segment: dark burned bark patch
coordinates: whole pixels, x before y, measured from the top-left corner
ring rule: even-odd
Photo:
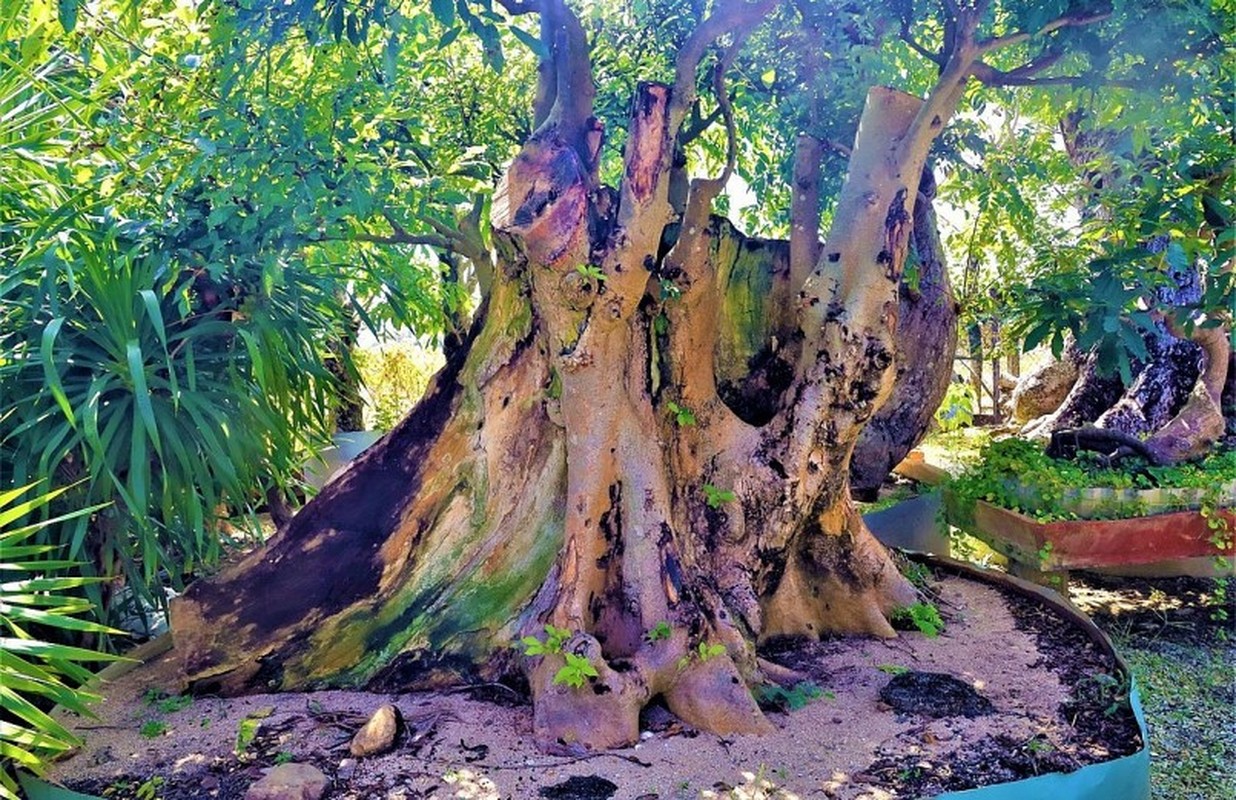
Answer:
[[[610,544],[610,552],[620,556],[623,549],[622,537],[623,525],[622,509],[621,505],[623,486],[622,481],[617,481],[611,484],[608,491],[610,504],[609,508],[601,514],[599,521],[599,528],[606,542]]]
[[[904,262],[912,219],[906,208],[907,191],[904,187],[898,190],[889,208],[885,222],[885,245],[877,259],[878,263],[885,267],[885,276],[891,280],[898,280],[897,271]]]
[[[252,681],[253,685],[270,689],[276,689],[281,686],[283,679],[283,657],[269,656],[258,658],[259,668]]]
[[[513,219],[515,225],[521,227],[529,226],[542,214],[544,210],[556,200],[558,195],[554,190],[531,193],[515,212]]]
[[[868,588],[879,578],[875,575],[865,575],[855,570],[853,556],[856,539],[849,533],[829,534],[822,529],[819,522],[819,510],[810,513],[802,535],[802,556],[808,569],[825,581],[830,577],[859,591]]]
[[[728,526],[729,518],[728,514],[721,508],[716,508],[707,505],[703,509],[707,528],[706,541],[710,544],[716,544],[721,536],[722,537]]]
[[[383,569],[378,550],[398,521],[408,498],[416,496],[423,469],[432,468],[427,455],[455,411],[460,390],[457,378],[483,317],[482,312],[469,335],[467,347],[460,348],[447,363],[425,397],[405,420],[355,464],[349,477],[330,484],[290,522],[284,534],[271,546],[264,559],[248,571],[242,584],[199,580],[186,592],[189,599],[218,614],[235,608],[237,629],[253,628],[255,640],[302,621],[307,608],[329,615],[373,595]],[[296,569],[285,568],[288,562],[296,563]]]
[[[423,688],[432,688],[485,683],[472,660],[458,654],[446,654],[433,650],[417,650],[398,654],[365,685],[370,692],[401,692]]]
[[[662,566],[665,585],[673,590],[670,596],[670,606],[675,605],[674,598],[681,598],[683,591],[684,578],[680,562],[672,549],[662,548]]]
[[[761,569],[756,581],[756,587],[758,594],[762,597],[767,597],[772,595],[780,584],[784,576],[788,561],[788,551],[784,549],[762,549],[759,554],[759,561]]]
[[[995,709],[990,700],[980,694],[970,685],[946,673],[919,671],[910,671],[895,676],[880,690],[879,695],[882,701],[899,713],[915,714],[936,718],[960,716],[971,718],[994,713]]]

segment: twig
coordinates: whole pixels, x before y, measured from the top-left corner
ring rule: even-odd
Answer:
[[[610,752],[596,752],[570,757],[561,757],[564,759],[551,762],[535,763],[526,762],[521,764],[487,764],[483,762],[478,762],[477,766],[482,766],[487,769],[498,770],[517,770],[540,769],[562,766],[598,758],[611,757],[620,759],[644,768],[653,767],[651,763],[626,754]]]

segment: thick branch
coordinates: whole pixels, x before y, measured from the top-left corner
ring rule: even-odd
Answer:
[[[825,145],[813,136],[804,133],[799,135],[796,144],[791,188],[790,273],[790,285],[796,287],[802,286],[808,275],[818,262],[821,248],[819,231],[821,162]]]
[[[990,71],[992,76],[1002,81],[1025,79],[1037,74],[1059,62],[1064,54],[1061,50],[1046,50],[1034,58],[1018,67],[1008,71],[1001,71],[991,67],[980,59],[975,62],[975,73],[976,77],[979,71]]]
[[[926,49],[913,35],[910,30],[909,21],[905,20],[902,25],[900,37],[910,48],[926,59],[942,67],[944,63],[944,59],[941,53],[934,53]]]
[[[726,148],[726,161],[720,176],[701,183],[699,190],[710,195],[707,201],[710,207],[712,201],[724,187],[734,170],[736,162],[736,144],[737,134],[731,101],[726,91],[725,75],[750,33],[750,29],[735,35],[734,40],[720,59],[714,71],[713,86],[719,109],[724,120],[727,141]]]
[[[1151,449],[1138,437],[1116,430],[1087,425],[1053,432],[1046,453],[1053,458],[1072,458],[1080,450],[1097,452],[1115,460],[1132,455],[1137,455],[1146,459],[1149,463],[1158,465],[1162,463]]]
[[[671,136],[676,136],[687,111],[693,104],[696,96],[695,81],[696,71],[709,46],[724,35],[744,29],[750,31],[775,5],[777,0],[758,0],[752,3],[741,0],[726,0],[694,30],[680,51],[677,58],[669,119]]]
[[[682,148],[689,144],[701,135],[718,119],[722,116],[722,107],[719,105],[706,116],[700,115],[698,111],[698,105],[694,105],[690,124],[683,127],[679,135],[679,147]]]
[[[913,167],[917,173],[926,159],[927,151],[957,107],[977,56],[973,37],[978,23],[977,11],[959,10],[953,19],[948,57],[935,84],[898,147],[897,158],[901,162],[918,165]]]
[[[549,54],[538,67],[539,79],[534,118],[537,134],[554,125],[563,139],[574,147],[589,174],[594,171],[600,141],[592,135],[597,123],[592,117],[595,88],[592,78],[590,51],[585,32],[577,16],[563,0],[546,0],[541,15],[541,38]]]

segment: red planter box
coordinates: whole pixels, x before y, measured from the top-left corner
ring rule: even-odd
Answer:
[[[970,532],[1007,557],[1045,572],[1102,567],[1147,564],[1174,559],[1204,556],[1232,555],[1234,548],[1218,549],[1211,541],[1215,532],[1209,528],[1207,519],[1195,510],[1132,518],[1108,520],[1073,520],[1042,523],[1019,513],[978,500]],[[1230,541],[1236,533],[1236,515],[1230,508],[1217,511],[1228,523],[1224,537]]]

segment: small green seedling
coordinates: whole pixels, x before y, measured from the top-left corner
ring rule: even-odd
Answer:
[[[898,608],[892,613],[891,622],[895,625],[907,625],[912,626],[930,638],[936,637],[944,628],[944,623],[937,609],[933,604],[925,602],[919,602],[912,605]]]
[[[138,786],[135,792],[135,796],[136,800],[155,800],[159,797],[160,789],[164,786],[165,778],[158,776],[154,776],[144,782]]]
[[[576,271],[581,275],[587,278],[601,282],[605,281],[606,277],[601,268],[595,265],[587,265],[581,264],[576,267]]]
[[[901,570],[902,574],[908,579],[913,586],[920,589],[926,589],[934,576],[930,568],[924,564],[912,561],[905,560]]]
[[[293,761],[294,757],[292,753],[288,751],[279,751],[275,756],[273,760],[275,765],[279,765],[289,763]]]
[[[693,659],[698,659],[701,664],[711,659],[724,654],[726,651],[725,645],[700,641],[695,650],[690,650],[678,660],[677,667],[679,671],[685,670],[690,664]]]
[[[696,423],[696,417],[690,409],[679,405],[673,402],[668,402],[667,408],[675,417],[675,422],[678,427],[683,427],[694,426]]]
[[[769,684],[758,686],[756,690],[756,701],[763,707],[786,711],[796,711],[806,706],[811,702],[822,698],[835,699],[835,694],[824,690],[811,681],[802,681],[788,689],[779,685]]]
[[[672,629],[668,622],[663,620],[658,623],[644,636],[648,642],[653,642],[670,639],[672,633]]]
[[[522,637],[521,644],[524,648],[524,654],[528,656],[535,656],[562,653],[565,641],[571,637],[571,631],[547,624],[543,627],[547,636],[543,641],[532,636]]]
[[[904,674],[910,671],[909,667],[891,664],[882,664],[875,667],[880,671],[886,674],[895,676]]]
[[[139,731],[140,735],[146,738],[152,739],[161,737],[168,731],[168,727],[167,723],[160,720],[151,720],[143,724]]]
[[[235,754],[239,756],[244,754],[257,736],[263,719],[268,718],[274,711],[273,707],[266,707],[250,713],[239,724],[234,749]]]
[[[1055,748],[1053,744],[1046,739],[1037,735],[1025,742],[1024,747],[1027,752],[1033,756],[1039,756],[1053,752]]]
[[[711,508],[715,509],[726,503],[732,502],[736,499],[736,495],[732,491],[720,489],[712,484],[706,484],[702,487],[705,497],[705,502]]]
[[[566,664],[558,670],[553,679],[553,685],[564,684],[577,689],[583,686],[587,678],[594,678],[600,676],[596,668],[586,657],[570,653],[564,653]]]
[[[151,688],[144,693],[142,699],[147,705],[155,707],[161,714],[174,713],[192,705],[194,698],[190,695],[170,695],[160,690]]]

